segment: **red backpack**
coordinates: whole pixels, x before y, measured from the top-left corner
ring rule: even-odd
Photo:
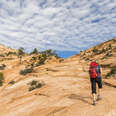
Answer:
[[[96,62],[91,62],[89,71],[90,73],[90,77],[92,78],[96,78],[98,75],[96,69],[98,65]]]

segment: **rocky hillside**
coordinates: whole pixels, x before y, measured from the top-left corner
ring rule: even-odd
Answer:
[[[53,56],[49,57],[41,54],[35,54],[23,56],[20,63],[20,58],[14,56],[13,59],[7,60],[1,60],[0,63],[1,67],[5,67],[1,69],[0,78],[0,116],[58,116],[112,116],[116,116],[116,87],[116,78],[115,80],[116,74],[116,39],[114,39],[109,41],[89,49],[67,59],[57,58]],[[96,106],[92,106],[92,101],[88,71],[89,65],[92,59],[97,59],[99,63],[100,63],[102,67],[102,71],[103,83],[104,84],[103,89],[102,95],[103,99],[98,102]]]
[[[9,47],[3,46],[5,45],[0,45],[0,53],[5,54],[3,53],[8,53],[10,50],[12,52],[16,51],[16,50]]]
[[[93,47],[80,53],[80,55],[81,59],[85,59],[83,60],[89,61],[93,59],[104,60],[102,59],[107,59],[112,56],[116,54],[116,38],[113,39],[99,45]]]
[[[79,61],[86,62],[85,64],[89,65],[87,64],[89,64],[91,60],[97,60],[99,62],[103,69],[103,77],[108,78],[111,76],[116,77],[115,75],[113,75],[113,72],[116,72],[116,38],[113,39],[101,44],[89,49],[84,51],[80,53],[80,58],[81,60]],[[110,74],[111,72],[112,74]]]

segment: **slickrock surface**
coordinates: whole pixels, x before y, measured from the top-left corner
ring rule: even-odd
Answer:
[[[102,77],[106,78],[105,77],[107,74],[111,69],[111,68],[116,66],[116,53],[115,49],[116,45],[115,39],[113,40],[105,43],[101,45],[97,48],[101,49],[107,47],[108,47],[110,43],[114,47],[111,51],[107,50],[106,52],[110,52],[114,55],[103,58],[106,53],[98,54],[93,54],[92,49],[92,48],[82,52],[80,55],[76,55],[65,60],[61,62],[58,62],[54,60],[50,62],[49,62],[44,65],[37,67],[35,67],[33,72],[24,76],[19,74],[20,70],[21,70],[25,68],[25,60],[30,58],[29,57],[31,56],[27,56],[22,59],[24,63],[20,64],[19,59],[15,57],[14,59],[10,60],[1,61],[1,64],[5,64],[6,68],[0,72],[3,72],[5,79],[4,83],[2,87],[0,87],[0,116],[116,116],[116,78],[115,80],[116,75],[114,75],[108,79],[103,79],[103,83],[102,100],[98,101],[96,106],[93,106],[92,103],[91,89],[88,71],[89,67],[89,65],[92,59],[98,59],[99,62],[102,66]],[[42,82],[44,82],[44,85],[40,88],[38,88],[32,91],[29,91],[29,84],[32,80],[36,80]],[[13,80],[16,82],[14,84],[10,84],[8,83]],[[89,60],[85,59],[85,57],[90,59]]]

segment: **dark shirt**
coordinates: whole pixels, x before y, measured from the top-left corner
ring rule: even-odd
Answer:
[[[101,72],[100,68],[101,68],[99,64],[96,69],[98,76],[99,77],[101,77]]]

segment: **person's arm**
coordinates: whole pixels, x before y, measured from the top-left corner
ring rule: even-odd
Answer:
[[[99,72],[100,70],[100,74],[102,77],[102,67],[100,65]]]
[[[102,67],[100,65],[100,75],[102,72]]]

